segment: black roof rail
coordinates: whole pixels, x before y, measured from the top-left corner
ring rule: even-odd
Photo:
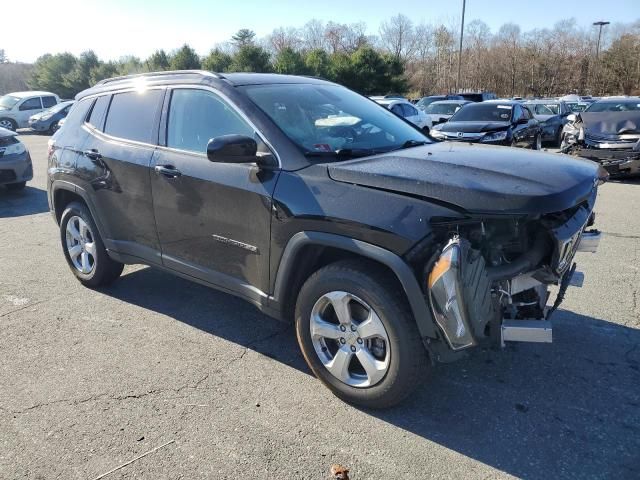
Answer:
[[[156,77],[191,74],[192,75],[198,75],[211,77],[219,79],[224,79],[225,77],[220,74],[202,70],[176,70],[172,71],[166,71],[150,72],[114,77],[102,80],[97,83],[96,86],[103,85],[114,82],[138,78]]]

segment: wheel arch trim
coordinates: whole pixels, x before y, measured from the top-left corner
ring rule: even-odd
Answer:
[[[55,200],[57,192],[64,190],[72,193],[78,196],[82,199],[89,210],[98,230],[100,236],[106,247],[108,244],[108,239],[111,238],[105,228],[98,215],[96,215],[96,210],[86,191],[73,183],[62,180],[54,180],[51,185],[51,195],[50,199],[52,212],[57,223],[59,220],[55,213],[56,209]]]
[[[390,251],[378,246],[359,240],[331,233],[312,231],[303,231],[295,234],[289,240],[281,258],[276,275],[273,299],[279,303],[284,304],[288,279],[295,273],[295,266],[298,255],[304,246],[313,245],[331,247],[354,253],[378,262],[386,266],[395,274],[407,297],[415,321],[422,337],[437,338],[435,323],[418,282],[409,266],[402,258]]]

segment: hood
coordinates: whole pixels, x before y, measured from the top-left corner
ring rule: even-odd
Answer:
[[[510,127],[510,123],[506,122],[488,122],[484,121],[480,122],[453,122],[449,121],[441,126],[439,130],[446,132],[480,133],[505,130]]]
[[[640,133],[640,111],[628,111],[624,112],[581,112],[580,116],[586,131],[593,134],[615,135]]]
[[[18,135],[17,132],[16,132],[0,127],[0,138],[4,138],[17,136]]]
[[[469,213],[510,214],[541,214],[561,211],[572,207],[589,197],[593,191],[597,179],[606,175],[595,162],[563,155],[503,147],[443,142],[428,145],[351,161],[328,164],[329,177],[338,181],[413,195],[456,206]]]

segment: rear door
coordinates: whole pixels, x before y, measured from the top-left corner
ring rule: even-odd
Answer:
[[[78,157],[77,171],[85,178],[85,187],[89,192],[105,231],[103,235],[107,248],[153,263],[160,263],[159,245],[155,226],[150,179],[150,165],[157,142],[158,126],[162,102],[165,92],[165,88],[153,88],[140,91],[136,90],[123,91],[98,98],[85,126],[89,131],[89,136],[83,147],[83,154]]]
[[[28,121],[29,117],[43,110],[40,97],[32,97],[24,100],[22,102],[18,107],[18,111],[16,113],[16,120],[18,124],[18,128],[24,128],[28,126]]]
[[[269,266],[272,196],[278,173],[259,169],[255,164],[234,164],[209,161],[206,154],[207,143],[212,138],[229,134],[239,134],[255,137],[263,152],[267,148],[260,140],[255,128],[240,111],[216,91],[207,88],[173,88],[166,98],[162,124],[167,133],[160,136],[160,144],[153,162],[156,170],[152,174],[153,203],[164,265],[179,272],[198,278],[258,302],[269,289]]]

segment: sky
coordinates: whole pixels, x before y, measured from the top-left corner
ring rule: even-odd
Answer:
[[[369,34],[376,34],[381,22],[399,13],[409,16],[415,22],[454,24],[460,17],[462,0],[322,0],[315,2],[303,0],[59,0],[4,0],[1,10],[0,47],[12,61],[32,62],[43,53],[71,52],[76,55],[91,48],[101,59],[114,60],[126,55],[134,55],[144,58],[160,47],[170,52],[187,42],[203,56],[216,44],[227,40],[240,28],[252,29],[262,38],[278,27],[300,27],[312,18],[343,23],[366,22]],[[484,21],[495,33],[503,23],[512,22],[519,24],[523,31],[551,26],[561,19],[574,18],[579,26],[588,27],[593,21],[630,22],[640,19],[640,0],[467,0],[465,23],[478,19]]]

